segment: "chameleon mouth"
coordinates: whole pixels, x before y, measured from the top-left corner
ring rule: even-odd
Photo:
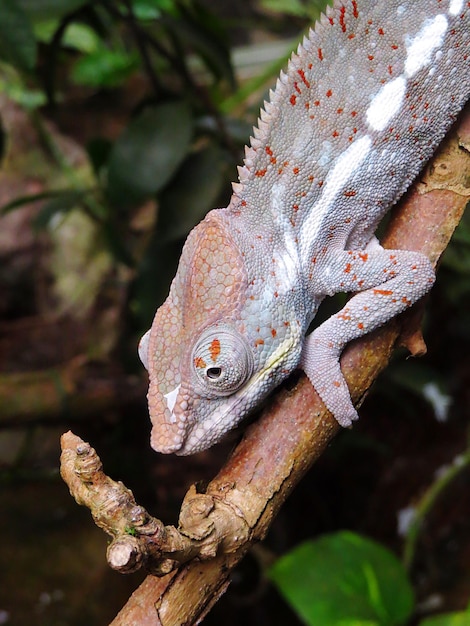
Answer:
[[[173,445],[169,452],[173,452],[179,456],[184,456],[205,450],[215,444],[228,432],[237,426],[247,415],[262,400],[281,382],[281,377],[275,375],[288,355],[292,357],[295,340],[291,338],[278,347],[262,370],[254,374],[244,387],[231,396],[220,399],[221,403],[211,412],[208,418],[199,422],[188,419],[183,427],[184,433],[179,441]]]

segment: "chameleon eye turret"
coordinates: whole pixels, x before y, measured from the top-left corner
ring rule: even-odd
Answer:
[[[227,326],[220,326],[216,325],[205,330],[194,346],[191,357],[194,374],[194,385],[201,395],[209,398],[230,395],[239,389],[250,377],[253,371],[253,354],[245,338],[234,329]]]

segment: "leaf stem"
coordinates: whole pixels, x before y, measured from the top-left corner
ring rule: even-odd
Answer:
[[[462,454],[455,458],[452,464],[445,469],[423,495],[416,507],[414,518],[410,525],[406,536],[403,553],[403,563],[406,569],[410,571],[415,558],[418,539],[425,522],[427,516],[436,503],[441,494],[447,487],[461,472],[466,470],[470,465],[470,448]]]

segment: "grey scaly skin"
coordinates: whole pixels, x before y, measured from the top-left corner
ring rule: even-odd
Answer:
[[[188,236],[168,298],[157,312],[151,330],[142,338],[139,351],[150,377],[148,400],[153,426],[151,444],[156,451],[186,455],[212,446],[297,367],[304,370],[324,402],[341,425],[348,426],[358,417],[339,367],[339,357],[345,344],[381,325],[420,299],[433,285],[434,273],[429,260],[419,252],[384,250],[373,235],[379,222],[418,174],[470,95],[470,7],[465,0],[361,0],[335,3],[293,55],[286,74],[282,74],[261,115],[228,207],[212,211]],[[307,329],[324,297],[342,291],[359,292],[337,313],[306,337]]]

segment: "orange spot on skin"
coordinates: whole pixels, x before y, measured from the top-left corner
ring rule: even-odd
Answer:
[[[338,131],[336,130],[334,130],[332,134],[333,137],[338,137],[339,135]]]
[[[393,50],[397,50],[398,49],[398,45],[394,44],[392,44],[391,47]]]
[[[352,264],[348,263],[345,268],[344,271],[344,273],[350,273],[351,269],[351,265]]]
[[[351,190],[349,191],[345,191],[344,194],[345,197],[354,197],[356,195],[356,191],[355,190]]]
[[[352,33],[348,35],[348,39],[352,40],[353,39],[355,38],[355,34],[353,33]]]
[[[332,96],[332,91],[330,88],[326,93],[326,95],[328,98]]]
[[[297,96],[294,94],[292,94],[289,101],[292,106],[295,106],[296,104]]]
[[[218,339],[213,339],[210,345],[209,350],[210,355],[213,362],[216,362],[217,359],[220,354],[221,349],[220,342]]]
[[[341,28],[343,32],[346,32],[345,15],[346,9],[343,5],[340,9],[340,14],[339,21]]]
[[[357,116],[357,111],[352,111],[351,114],[352,118],[353,117]]]
[[[323,61],[323,52],[321,48],[318,48],[318,57],[320,61]]]
[[[195,357],[194,362],[195,367],[198,368],[204,368],[206,367],[206,363],[202,357]]]
[[[267,171],[266,169],[261,169],[263,170],[258,170],[255,172],[255,176],[260,177],[264,177]]]
[[[368,58],[371,62],[374,58],[374,55],[368,55]]]
[[[255,340],[255,346],[257,347],[261,345],[264,345],[264,340],[260,338]]]
[[[310,83],[307,79],[303,70],[302,69],[298,69],[297,71],[302,81],[306,86],[308,88],[310,88]]]
[[[343,108],[338,108],[337,111],[338,114],[341,114],[343,112]]]
[[[337,388],[339,388],[341,385],[342,384],[338,381],[333,381],[333,386]]]
[[[292,171],[293,171],[294,175],[297,175],[299,173],[299,169],[298,167],[294,167]]]
[[[357,325],[358,329],[363,330],[364,328],[364,327],[363,323],[358,323]]]
[[[358,12],[357,1],[355,0],[352,1],[353,11],[353,16],[356,18],[358,18]]]
[[[277,333],[278,332],[274,329],[271,329],[271,334],[273,338],[276,337]]]
[[[378,30],[378,34],[382,36],[385,34],[383,28],[379,28]]]
[[[359,253],[359,258],[364,262],[366,262],[368,259],[368,254],[366,253]]]
[[[376,295],[381,295],[388,296],[393,295],[393,291],[389,290],[375,289],[373,289],[373,294]]]
[[[320,102],[321,101],[318,100],[314,101],[314,105],[318,107],[319,105],[320,107]]]

